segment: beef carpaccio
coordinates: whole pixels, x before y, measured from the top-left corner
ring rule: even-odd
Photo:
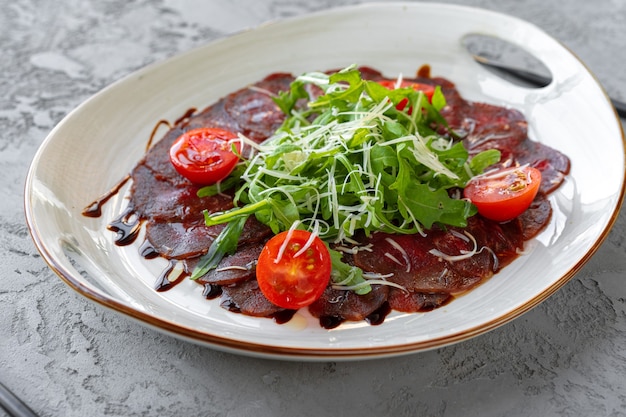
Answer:
[[[462,98],[452,82],[442,78],[432,78],[421,69],[414,81],[421,83],[441,86],[447,104],[441,111],[449,126],[461,139],[470,154],[486,149],[496,148],[502,152],[501,166],[528,164],[542,171],[540,191],[529,209],[516,219],[501,224],[476,215],[470,218],[467,227],[431,228],[426,234],[396,235],[380,232],[356,237],[356,249],[344,251],[344,262],[385,276],[398,286],[372,285],[372,291],[365,295],[359,295],[352,291],[335,289],[330,285],[319,299],[307,308],[324,328],[333,328],[345,321],[367,321],[373,324],[382,323],[389,311],[422,312],[437,308],[489,278],[517,257],[524,248],[524,242],[534,237],[551,219],[551,209],[547,195],[559,187],[570,168],[569,159],[560,152],[528,138],[526,121],[523,115],[514,109],[467,101]],[[259,143],[271,136],[281,125],[285,117],[270,96],[288,90],[295,77],[285,73],[275,73],[252,85],[232,93],[200,112],[191,111],[173,124],[163,138],[152,146],[126,179],[132,180],[128,205],[125,211],[109,224],[109,229],[117,233],[116,244],[127,245],[135,241],[141,227],[145,226],[145,240],[139,248],[145,258],[161,257],[170,260],[170,266],[155,282],[156,291],[166,291],[189,275],[225,225],[206,226],[202,210],[214,213],[233,208],[233,196],[231,192],[201,198],[196,195],[199,188],[177,173],[170,162],[168,152],[173,141],[185,131],[201,127],[216,127],[239,133]],[[288,321],[295,312],[278,307],[267,300],[259,289],[255,275],[256,260],[264,245],[274,233],[252,216],[247,221],[235,254],[224,256],[219,266],[197,280],[204,288],[203,295],[209,299],[219,298],[222,307],[234,312],[259,317],[270,317],[280,323]],[[88,216],[100,216],[100,208],[110,194],[88,206],[83,213]],[[363,78],[375,81],[385,79],[379,71],[364,67],[360,69]],[[182,263],[183,274],[171,279],[169,273],[176,263]],[[449,256],[461,253],[473,253],[466,257]]]

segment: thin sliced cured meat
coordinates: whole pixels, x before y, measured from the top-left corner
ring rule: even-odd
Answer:
[[[363,249],[344,255],[344,262],[357,266],[380,280],[387,280],[391,285],[372,284],[372,291],[364,295],[331,286],[308,309],[328,329],[346,321],[366,320],[380,324],[389,310],[408,312],[428,311],[445,304],[456,295],[475,287],[515,259],[523,249],[524,243],[542,230],[549,221],[552,213],[547,195],[559,186],[570,169],[569,158],[544,144],[529,140],[527,123],[520,111],[491,104],[469,102],[461,96],[453,83],[446,79],[421,76],[408,81],[440,86],[448,104],[441,112],[448,126],[437,127],[441,133],[462,140],[471,155],[483,149],[498,148],[503,157],[499,165],[510,166],[528,164],[542,170],[542,182],[539,194],[529,209],[519,217],[506,223],[498,223],[476,216],[469,218],[467,227],[432,228],[423,235],[396,235],[381,232],[356,237],[355,247]],[[146,246],[163,258],[184,262],[184,274],[189,275],[225,226],[205,226],[203,211],[214,213],[232,209],[234,192],[228,189],[209,197],[197,197],[198,187],[176,172],[169,160],[169,149],[174,140],[187,130],[206,127],[222,128],[245,136],[258,143],[270,137],[281,125],[285,117],[273,100],[273,96],[288,89],[294,78],[291,74],[277,73],[226,96],[200,112],[190,111],[173,125],[147,152],[131,172],[132,183],[128,208],[109,227],[118,233],[118,244],[129,244],[136,235],[139,224],[146,224]],[[207,299],[221,296],[220,305],[231,311],[257,317],[283,317],[279,321],[287,321],[294,312],[275,306],[264,297],[258,286],[255,274],[256,260],[264,244],[272,235],[270,228],[252,217],[247,221],[239,241],[237,252],[224,257],[217,267],[196,281],[207,289]],[[362,78],[376,81],[386,79],[378,70],[363,67]],[[247,146],[242,153],[246,157],[252,152]]]
[[[405,291],[397,288],[391,288],[389,291],[388,302],[391,309],[397,311],[410,313],[417,312],[425,312],[430,311],[443,305],[453,297],[447,293],[426,293]]]
[[[222,287],[223,292],[220,304],[223,307],[233,312],[241,313],[247,315],[261,317],[272,317],[286,310],[273,304],[264,297],[258,286],[256,279],[252,279],[241,282],[237,285],[226,286]]]
[[[323,326],[327,328],[337,325],[344,321],[359,321],[364,319],[376,311],[387,301],[388,287],[384,286],[374,285],[370,293],[363,295],[358,295],[352,291],[334,289],[329,286],[318,300],[309,306],[309,310],[312,315],[320,319]]]
[[[227,286],[235,284],[255,278],[255,273],[257,260],[260,253],[263,248],[265,241],[240,246],[235,254],[225,256],[221,261],[217,267],[198,279],[199,284],[200,283]],[[191,270],[195,265],[194,260],[188,260],[188,266]]]

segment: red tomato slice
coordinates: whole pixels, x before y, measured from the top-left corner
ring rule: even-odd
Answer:
[[[232,140],[237,138],[236,133],[217,128],[200,128],[185,132],[174,141],[169,152],[170,160],[177,172],[194,183],[204,185],[214,184],[226,178],[231,173],[240,158],[232,151],[232,143],[240,153],[240,143]]]
[[[289,309],[297,309],[311,304],[320,297],[329,283],[332,265],[329,251],[319,237],[313,235],[309,232],[302,230],[294,230],[280,233],[269,240],[260,254],[256,268],[257,281],[261,290],[268,300],[277,306]],[[306,246],[310,239],[312,242]]]
[[[435,86],[427,84],[419,83],[412,82],[407,80],[402,80],[398,86],[397,80],[382,80],[377,82],[384,87],[391,90],[398,88],[412,88],[417,91],[422,91],[425,95],[429,101],[431,101],[435,91]],[[405,108],[408,102],[408,99],[403,99],[397,104],[396,109],[401,111]]]
[[[491,174],[487,174],[475,177],[468,183],[464,190],[464,196],[470,200],[477,208],[479,213],[486,218],[497,221],[508,221],[522,214],[530,205],[537,194],[541,181],[541,173],[538,169],[527,166],[503,169]]]

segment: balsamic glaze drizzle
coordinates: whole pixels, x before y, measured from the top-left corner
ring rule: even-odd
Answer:
[[[110,190],[99,198],[86,207],[82,212],[83,216],[94,218],[100,217],[102,214],[101,209],[104,204],[111,198],[119,192],[119,191],[131,177],[129,173],[118,183]]]

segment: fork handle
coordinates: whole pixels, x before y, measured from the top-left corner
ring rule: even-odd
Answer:
[[[36,413],[31,409],[22,401],[5,386],[0,382],[0,407],[11,417],[38,417]]]

